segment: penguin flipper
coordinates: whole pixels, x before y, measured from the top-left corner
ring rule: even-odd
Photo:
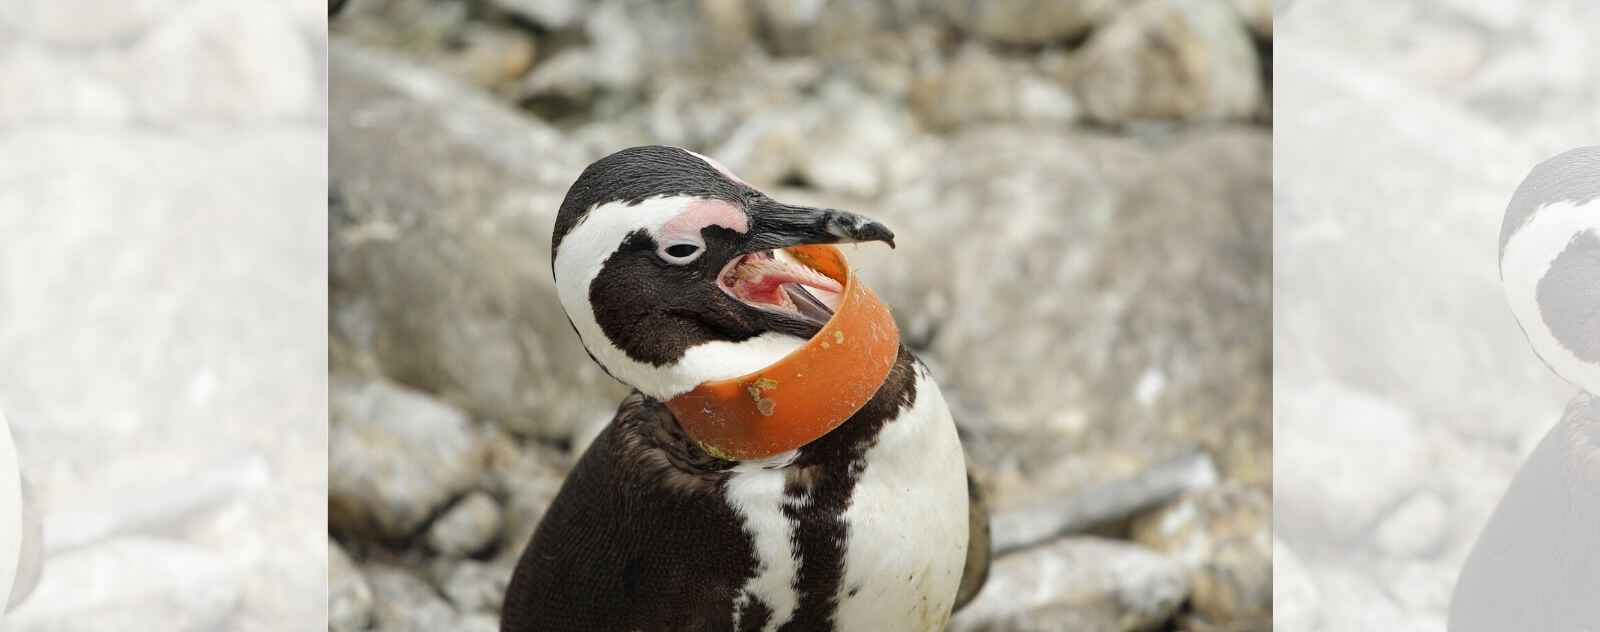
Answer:
[[[1589,630],[1600,614],[1600,544],[1600,397],[1581,392],[1569,405],[1562,420],[1547,434],[1517,473],[1483,529],[1464,565],[1451,598],[1448,631],[1453,632],[1504,630]]]
[[[952,612],[958,611],[976,597],[984,585],[988,577],[992,553],[991,548],[989,514],[985,494],[975,478],[969,465],[967,472],[967,484],[969,500],[969,538],[965,563]]]

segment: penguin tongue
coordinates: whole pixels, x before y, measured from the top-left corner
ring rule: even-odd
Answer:
[[[838,282],[799,262],[781,251],[766,251],[742,256],[733,262],[720,278],[723,288],[740,301],[756,307],[786,312],[818,325],[826,323],[843,288]]]

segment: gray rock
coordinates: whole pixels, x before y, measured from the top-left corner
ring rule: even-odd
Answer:
[[[480,87],[493,88],[521,77],[531,69],[537,58],[535,41],[524,32],[505,27],[470,24],[461,32],[459,49],[453,53],[438,56],[431,66]]]
[[[747,0],[741,8],[717,8],[718,2],[706,2],[715,12],[708,16],[710,24],[717,25],[734,23],[738,18],[731,14],[735,11],[742,11],[763,37],[768,49],[780,55],[798,55],[811,54],[835,57],[847,56],[873,49],[871,41],[881,42],[895,36],[895,28],[915,11],[916,0],[909,2],[791,2],[783,0]]]
[[[1097,122],[1114,125],[1147,120],[1204,121],[1248,118],[1256,112],[1263,97],[1262,81],[1255,49],[1233,8],[1224,0],[1141,0],[1095,31],[1079,53],[1074,72],[1074,87],[1087,115]]]
[[[1277,134],[1303,140],[1281,144],[1273,159],[1277,170],[1275,248],[1297,256],[1278,256],[1274,271],[1279,281],[1274,336],[1285,375],[1330,376],[1403,405],[1424,419],[1444,420],[1466,436],[1508,444],[1520,438],[1529,423],[1528,412],[1568,398],[1571,391],[1531,354],[1504,300],[1493,249],[1509,194],[1539,159],[1495,125],[1411,83],[1367,71],[1370,62],[1300,40],[1281,47],[1276,59]],[[1360,143],[1349,140],[1349,130],[1371,130]],[[1416,235],[1428,235],[1428,249],[1416,248]],[[1341,311],[1333,306],[1361,304],[1361,311]],[[1316,19],[1314,3],[1298,19]],[[1404,362],[1396,360],[1395,349],[1406,349]],[[1417,186],[1428,182],[1451,184],[1444,187]]]
[[[1280,469],[1274,481],[1280,527],[1316,534],[1333,542],[1347,541],[1366,532],[1388,508],[1399,502],[1409,490],[1425,484],[1426,463],[1418,456],[1423,447],[1414,414],[1382,398],[1332,381],[1303,387],[1281,388],[1277,397],[1279,431],[1276,436],[1275,457],[1294,466]]]
[[[550,270],[550,232],[564,192],[586,164],[583,157],[550,128],[432,73],[375,53],[336,43],[332,63],[330,175],[335,194],[330,243],[330,306],[335,368],[382,374],[435,393],[481,416],[522,432],[559,440],[603,412],[613,410],[625,391],[588,359],[556,298]]]
[[[1212,460],[1202,452],[1189,451],[1172,458],[1143,465],[1137,473],[1122,478],[1094,484],[1086,484],[1083,477],[1070,475],[1071,468],[1055,468],[1037,473],[1073,487],[1052,490],[1053,485],[1037,485],[1021,494],[1005,487],[1005,479],[1001,478],[996,507],[990,514],[993,549],[1001,553],[1038,544],[1063,533],[1085,533],[1095,528],[1124,522],[1133,516],[1161,505],[1187,491],[1209,488],[1217,484],[1219,475]],[[1025,501],[1017,496],[1034,496]]]
[[[118,4],[116,8],[71,13],[86,38],[113,37],[77,54],[63,54],[50,36],[8,38],[0,47],[0,80],[11,87],[8,98],[0,106],[0,122],[52,121],[155,122],[162,126],[189,126],[198,121],[309,121],[321,119],[325,94],[316,79],[317,59],[293,16],[276,2],[226,0],[192,3],[168,10],[164,1],[145,0]],[[54,7],[78,7],[76,2],[0,9],[0,23],[8,11],[17,20],[55,23],[69,14],[56,15]],[[106,14],[112,19],[154,19],[129,35],[94,34],[92,26]],[[142,15],[147,10],[160,11],[160,17]]]
[[[1273,0],[1232,0],[1232,3],[1242,19],[1256,37],[1268,40],[1272,38],[1273,26]]]
[[[897,234],[898,250],[862,246],[848,253],[866,281],[893,306],[904,336],[949,369],[937,375],[995,426],[1038,441],[1041,436],[1081,437],[1094,425],[1110,444],[1149,443],[1149,432],[1121,437],[1122,429],[1161,427],[1200,443],[1217,458],[1220,470],[1260,481],[1271,473],[1267,390],[1270,343],[1260,332],[1270,321],[1270,149],[1267,135],[1259,130],[1226,129],[1188,134],[1156,145],[1095,134],[1008,127],[971,130],[953,137],[929,171],[876,208],[859,209],[885,222]],[[1098,420],[1120,420],[1109,428]]]
[[[396,540],[410,536],[452,499],[464,493],[475,483],[483,451],[465,413],[419,392],[384,382],[372,382],[361,385],[339,384],[332,397],[332,425],[329,438],[329,524],[336,533]]]
[[[1225,628],[1238,626],[1238,621],[1270,619],[1273,611],[1272,520],[1272,502],[1270,490],[1263,486],[1246,487],[1235,484],[1225,484],[1214,488],[1191,492],[1163,508],[1134,520],[1130,530],[1135,541],[1167,555],[1184,565],[1188,570],[1193,588],[1189,604],[1196,614]]]
[[[372,590],[366,579],[341,547],[330,538],[328,542],[328,611],[330,632],[357,632],[368,629],[372,621],[374,604]]]
[[[318,65],[304,35],[281,3],[246,0],[214,0],[186,5],[134,42],[125,54],[105,58],[103,71],[133,103],[138,113],[149,120],[296,121],[322,119],[324,93],[318,83]],[[217,85],[231,85],[229,90],[214,90]]]
[[[113,629],[155,629],[196,632],[222,628],[238,603],[242,592],[240,570],[207,551],[181,542],[145,537],[121,537],[86,548],[52,556],[33,595],[19,608],[5,615],[5,629],[9,632],[83,632]]]
[[[1273,614],[1275,623],[1284,630],[1315,630],[1320,620],[1321,596],[1313,579],[1298,555],[1280,540],[1274,536],[1272,555],[1273,574],[1272,591]]]
[[[482,562],[474,560],[463,560],[449,569],[440,584],[443,594],[462,612],[498,613],[504,599],[505,590],[515,568],[516,556],[504,556],[493,562]]]
[[[820,98],[760,112],[739,124],[713,154],[731,169],[753,183],[765,185],[797,179],[826,192],[871,198],[896,187],[921,170],[930,146],[920,138],[914,122],[904,110],[867,95],[852,86],[836,82],[822,85]]]
[[[1072,630],[1091,632],[1154,629],[1172,616],[1189,592],[1188,579],[1181,566],[1171,560],[1131,544],[1096,538],[1065,538],[1040,547],[994,559],[988,582],[975,600],[953,618],[948,629],[955,631],[1021,631]]]
[[[481,491],[473,491],[456,503],[429,528],[427,543],[432,550],[447,557],[462,557],[482,551],[493,545],[502,528],[503,519],[500,507],[493,497]]]
[[[1125,2],[1121,0],[938,0],[937,6],[945,17],[971,35],[1007,44],[1024,45],[1042,44],[1077,37],[1115,13]]]
[[[451,629],[457,632],[500,632],[500,622],[497,614],[485,613],[467,613],[460,615]]]
[[[433,632],[453,629],[457,616],[455,609],[447,602],[423,579],[403,569],[389,565],[371,564],[362,568],[372,588],[375,603],[373,629],[388,632]]]
[[[90,0],[64,0],[59,2],[33,3],[7,3],[0,7],[0,29],[12,33],[7,37],[20,37],[58,46],[89,47],[114,44],[135,39],[150,26],[173,13],[185,3],[180,0],[131,0],[108,5]]]
[[[970,42],[963,46],[951,60],[928,70],[913,83],[909,96],[909,106],[924,125],[936,130],[949,130],[976,123],[1014,121],[1048,124],[1068,124],[1078,118],[1080,109],[1076,98],[1067,87],[1043,73],[1031,59],[998,55],[982,44]]]
[[[493,0],[489,3],[494,6],[545,28],[553,30],[563,29],[574,25],[582,16],[584,9],[583,3],[578,0]]]
[[[1368,578],[1366,569],[1347,569],[1339,567],[1330,567],[1317,571],[1318,584],[1324,596],[1322,625],[1324,630],[1393,630],[1397,632],[1420,632],[1439,629],[1437,624],[1429,622],[1424,614],[1409,611],[1396,603],[1383,588],[1390,583],[1388,579],[1376,580]]]
[[[1389,555],[1408,558],[1424,557],[1437,552],[1443,544],[1449,525],[1451,509],[1436,493],[1424,491],[1405,499],[1376,525],[1375,538],[1380,549]]]
[[[504,518],[504,535],[500,539],[507,551],[519,552],[527,543],[562,484],[570,460],[553,448],[530,442],[521,444],[507,435],[489,439],[490,451],[485,485],[498,497],[506,499],[503,510]]]

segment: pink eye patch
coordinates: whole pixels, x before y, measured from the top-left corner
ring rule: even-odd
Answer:
[[[748,217],[742,210],[730,203],[718,200],[698,200],[686,206],[685,210],[662,226],[657,235],[658,241],[667,242],[678,240],[698,240],[702,229],[708,226],[716,225],[742,233],[748,232]]]

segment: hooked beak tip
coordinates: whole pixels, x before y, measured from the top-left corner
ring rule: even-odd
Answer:
[[[895,248],[894,233],[882,224],[858,215],[849,214],[839,218],[832,222],[828,231],[843,241],[854,242],[881,241]]]

